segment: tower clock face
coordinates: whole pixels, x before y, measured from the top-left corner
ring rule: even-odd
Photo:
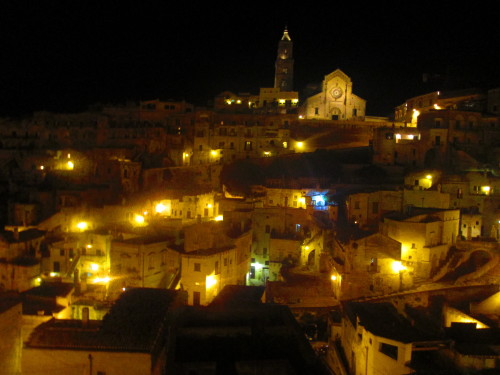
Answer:
[[[331,96],[336,99],[340,98],[342,96],[343,92],[341,88],[335,87],[337,88],[332,89],[331,92]]]

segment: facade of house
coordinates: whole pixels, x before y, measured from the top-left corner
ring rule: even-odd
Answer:
[[[252,239],[252,231],[243,229],[230,234],[222,222],[209,222],[207,223],[195,224],[185,228],[185,237],[184,250],[181,255],[181,274],[180,287],[188,293],[188,304],[193,305],[208,305],[226,285],[246,285],[250,270]]]
[[[362,233],[345,243],[334,241],[331,274],[332,286],[337,292],[338,298],[357,298],[370,295],[382,295],[408,289],[413,285],[411,273],[413,269],[403,264],[401,257],[401,243],[384,235],[377,233]]]
[[[414,371],[412,360],[418,350],[427,350],[440,342],[437,338],[423,332],[412,326],[410,322],[400,315],[391,303],[360,303],[351,302],[343,304],[341,312],[341,324],[335,329],[333,334],[337,337],[338,346],[330,345],[329,349],[342,350],[345,356],[348,368],[344,368],[345,373],[373,375],[382,373],[389,374],[408,374]]]
[[[429,278],[439,267],[445,259],[451,246],[455,244],[459,232],[460,210],[415,209],[411,208],[407,213],[399,214],[387,215],[381,225],[380,229],[381,233],[401,243],[401,259],[405,264],[414,268],[415,275],[424,278]]]

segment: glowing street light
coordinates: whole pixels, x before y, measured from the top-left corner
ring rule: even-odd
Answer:
[[[166,206],[164,204],[160,203],[158,203],[155,208],[156,212],[158,213],[162,213],[166,210]]]
[[[406,267],[402,265],[401,261],[394,261],[392,264],[392,270],[396,273],[398,273],[406,269]]]
[[[86,230],[88,227],[88,226],[87,222],[80,222],[75,226],[78,226],[76,227],[82,231]]]
[[[214,275],[210,275],[206,276],[206,287],[209,289],[213,287],[217,284],[217,280]]]

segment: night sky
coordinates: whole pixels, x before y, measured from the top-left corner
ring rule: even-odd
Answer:
[[[354,93],[367,100],[367,113],[371,115],[387,115],[408,97],[438,89],[500,86],[499,13],[482,7],[490,3],[472,2],[465,9],[455,2],[377,2],[373,5],[342,6],[337,2],[304,2],[298,7],[285,2],[179,2],[175,5],[169,1],[11,1],[2,4],[0,15],[0,116],[26,114],[43,109],[62,112],[85,110],[92,103],[121,103],[127,100],[166,99],[185,100],[201,106],[223,90],[258,93],[259,87],[272,87],[277,45],[286,24],[294,44],[295,72],[295,89],[302,93],[309,83],[319,83],[325,75],[339,67],[352,78]],[[422,82],[422,73],[428,73],[428,83]]]

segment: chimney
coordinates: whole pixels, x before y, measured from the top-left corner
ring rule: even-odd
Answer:
[[[84,307],[82,310],[82,327],[87,328],[89,323],[89,309],[88,307]]]

